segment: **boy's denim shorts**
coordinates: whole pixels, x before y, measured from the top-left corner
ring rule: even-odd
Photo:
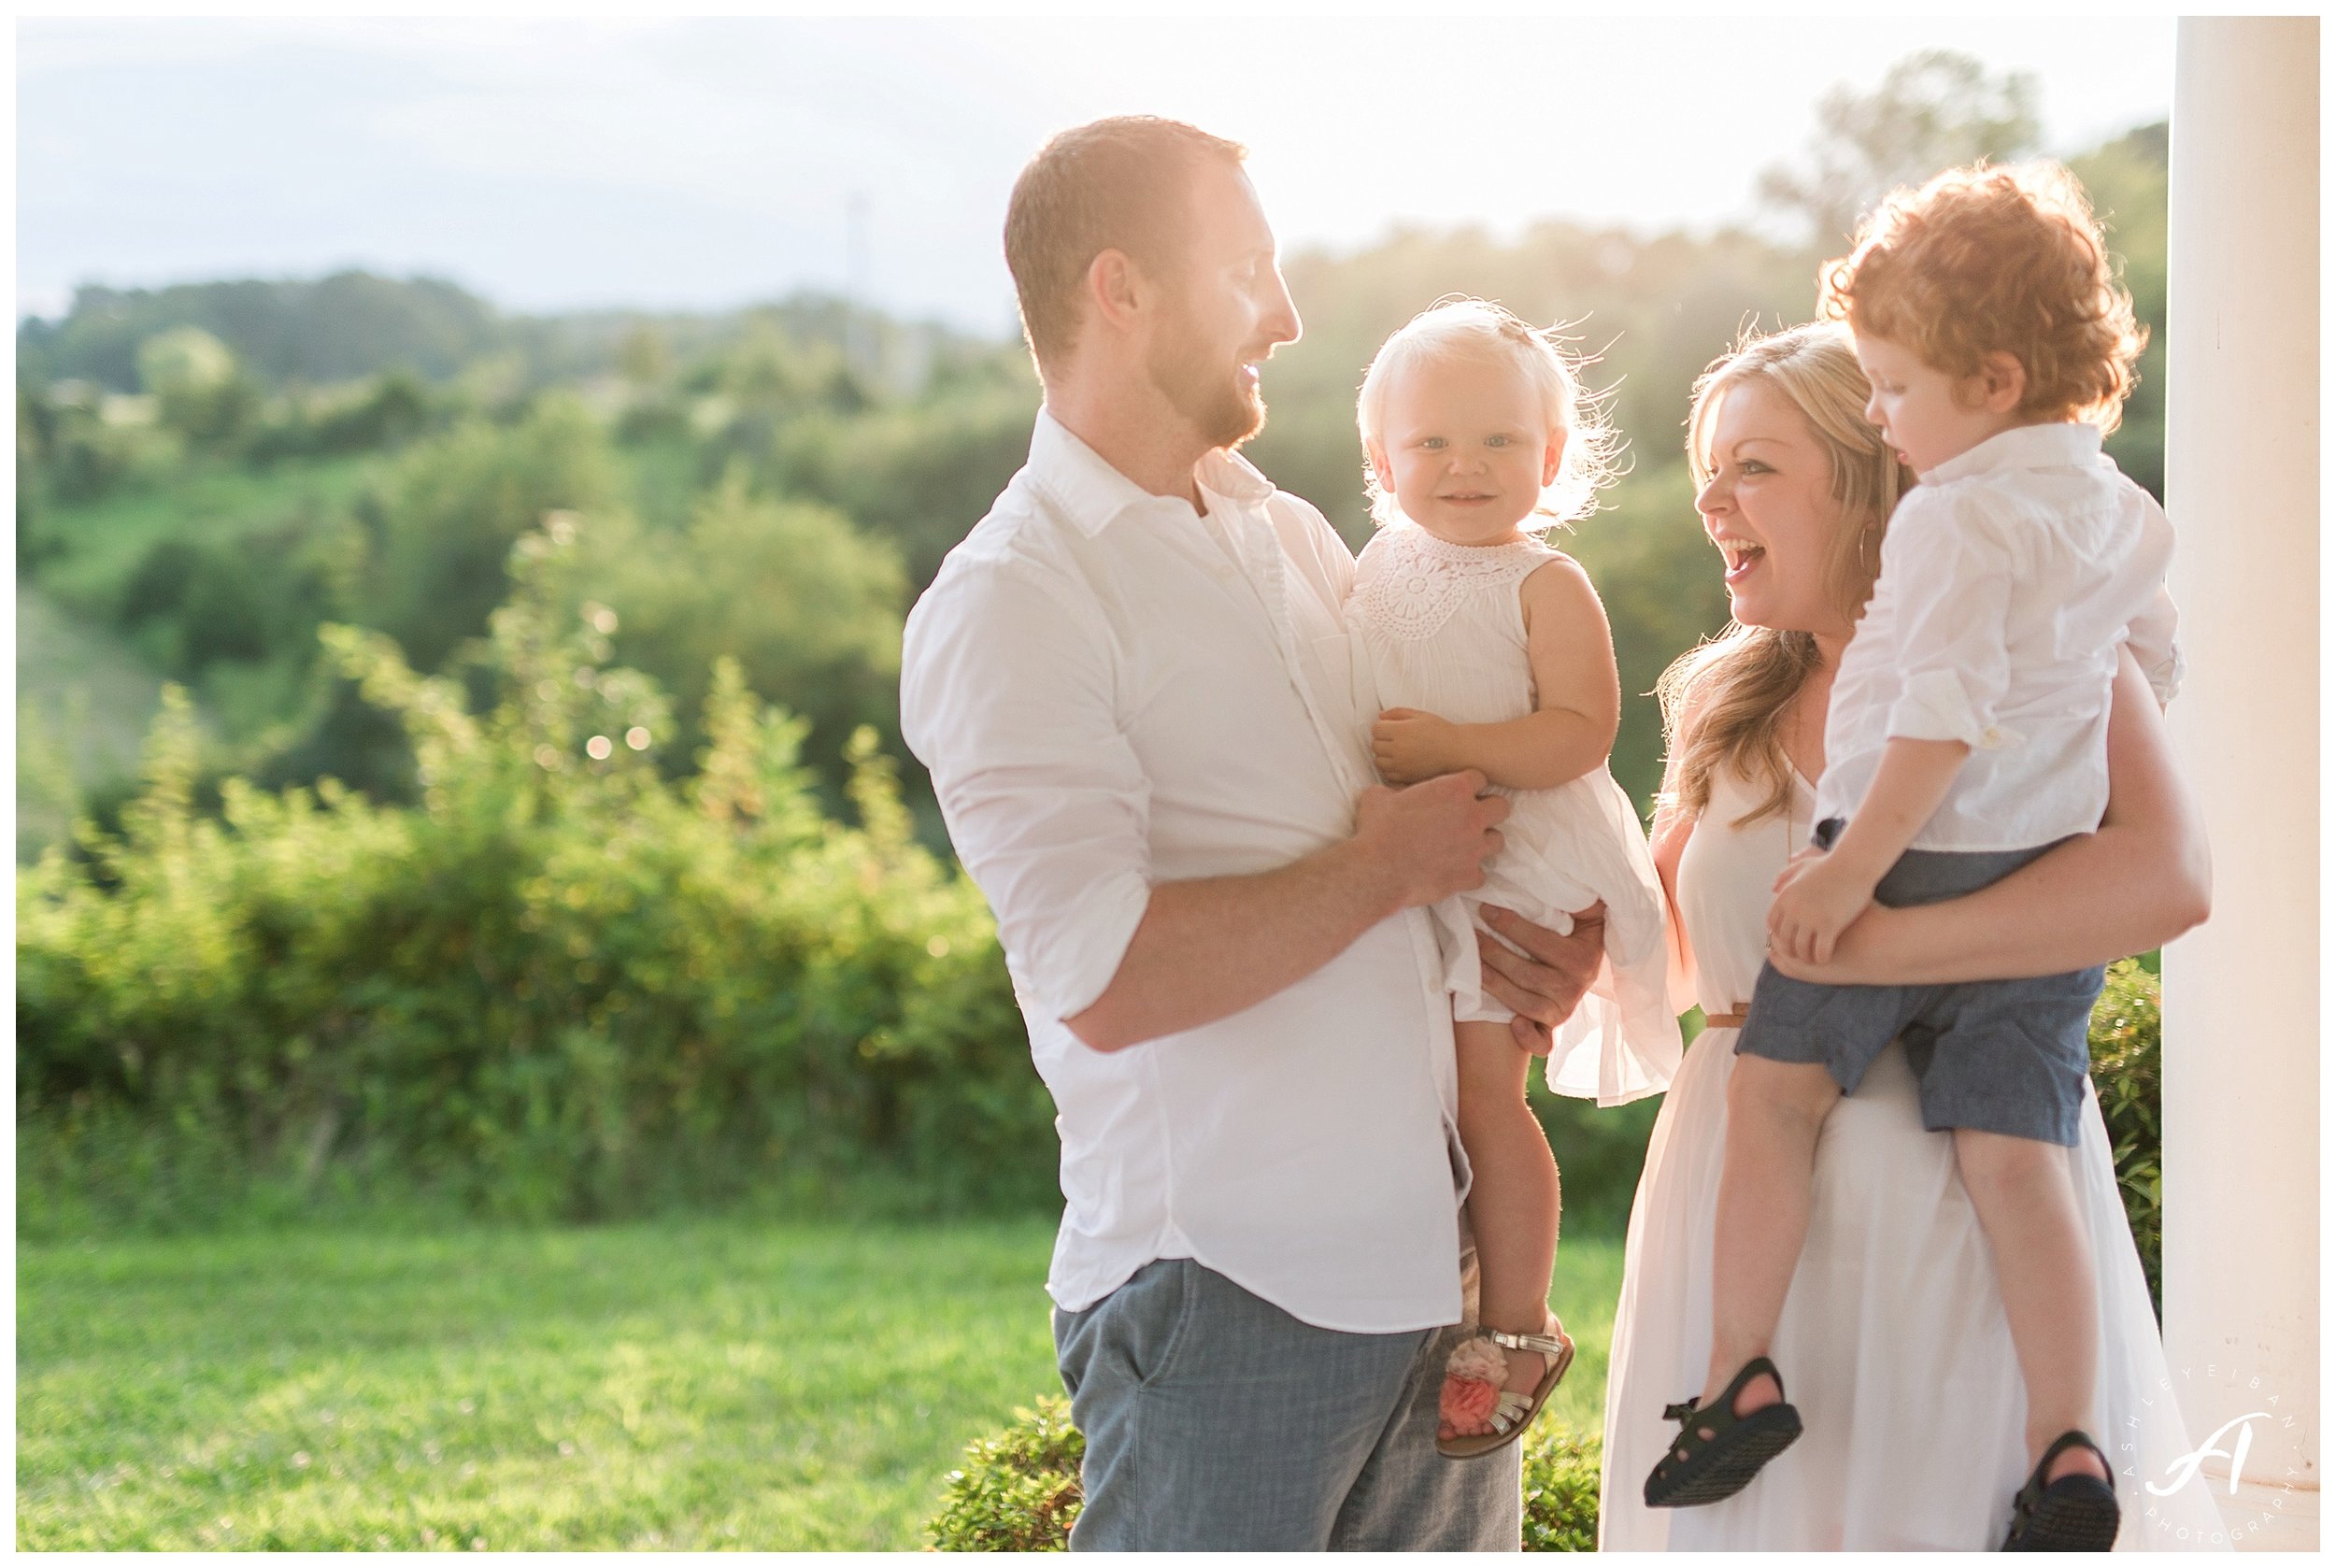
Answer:
[[[2032,978],[1913,986],[1826,985],[1792,979],[1766,964],[1759,977],[1735,1049],[1775,1061],[1824,1064],[1845,1094],[1855,1090],[1878,1053],[1893,1039],[1900,1039],[1919,1083],[1920,1106],[1929,1130],[1972,1129],[2073,1147],[2089,1064],[2088,1025],[2105,974],[2101,967]],[[1875,902],[1893,908],[1948,900],[1987,886],[2047,851],[2049,846],[2008,851],[1906,851],[1875,890]],[[1813,835],[1817,848],[1830,848],[1843,823],[1829,818]]]

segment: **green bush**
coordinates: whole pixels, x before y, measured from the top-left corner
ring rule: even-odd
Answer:
[[[386,635],[330,628],[332,653],[371,701],[400,715],[420,762],[418,806],[381,806],[332,783],[274,794],[229,778],[216,819],[197,810],[198,736],[183,698],[174,696],[150,742],[146,786],[114,835],[82,825],[78,858],[54,849],[19,879],[20,1226],[34,1234],[69,1214],[164,1224],[201,1220],[233,1170],[318,1187],[374,1172],[499,1217],[591,1219],[785,1193],[801,1205],[856,1189],[930,1209],[1039,1205],[1054,1190],[1051,1119],[979,893],[914,842],[888,763],[864,733],[850,752],[856,828],[824,817],[796,756],[803,722],[753,704],[734,663],[721,664],[705,705],[706,744],[691,778],[668,782],[654,759],[675,722],[653,682],[608,663],[612,612],[588,604],[579,626],[556,614],[577,565],[573,521],[559,518],[512,552],[517,592],[491,624],[491,704],[476,713],[456,680],[417,676]]]
[[[1596,1551],[1602,1446],[1597,1435],[1577,1434],[1541,1421],[1525,1436],[1522,1464],[1523,1515],[1522,1548],[1529,1551]]]
[[[1040,1396],[1031,1408],[1017,1409],[1013,1425],[967,1446],[964,1464],[946,1477],[942,1510],[926,1525],[933,1548],[947,1551],[1058,1551],[1066,1549],[1068,1535],[1082,1504],[1078,1470],[1085,1445],[1060,1396]],[[1572,1435],[1545,1419],[1527,1433],[1523,1458],[1523,1549],[1555,1551],[1595,1550],[1601,1451],[1597,1437]]]
[[[1040,1396],[1033,1408],[1017,1408],[1013,1425],[967,1445],[963,1466],[946,1476],[943,1509],[926,1527],[933,1549],[948,1551],[1066,1551],[1069,1532],[1083,1504],[1079,1469],[1084,1451],[1083,1436],[1072,1423],[1067,1402],[1060,1396]]]
[[[2160,1165],[2160,988],[2158,978],[2131,959],[2112,966],[2092,1017],[2089,1033],[2091,1073],[2108,1133],[2120,1194],[2155,1305],[2159,1302],[2162,1202]]]

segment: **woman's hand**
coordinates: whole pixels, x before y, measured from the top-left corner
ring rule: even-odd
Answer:
[[[1403,707],[1385,709],[1372,727],[1374,759],[1382,778],[1390,785],[1407,785],[1457,770],[1463,765],[1454,752],[1458,726],[1436,715]]]
[[[1520,1047],[1534,1055],[1546,1055],[1552,1048],[1552,1029],[1571,1016],[1595,977],[1603,958],[1604,905],[1599,903],[1571,914],[1573,931],[1562,936],[1498,905],[1484,905],[1482,916],[1501,936],[1523,950],[1521,955],[1480,930],[1477,934],[1484,991],[1515,1012],[1510,1030]]]
[[[1930,984],[2046,976],[2087,967],[2159,947],[2207,918],[2211,882],[2203,827],[2176,767],[2153,693],[2129,650],[2121,656],[2109,725],[2110,804],[2099,831],[2070,839],[1995,884],[1960,898],[1903,908],[1872,907],[1841,934],[1830,963],[1807,963],[1781,951],[1770,955],[1777,970],[1794,978],[1833,984]]]

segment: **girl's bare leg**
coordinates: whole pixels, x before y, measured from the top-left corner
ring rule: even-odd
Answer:
[[[1713,1344],[1706,1382],[1698,1404],[1707,1409],[1745,1362],[1768,1353],[1808,1229],[1816,1137],[1841,1094],[1826,1067],[1739,1054],[1731,1070],[1724,1162],[1716,1210],[1713,1277]],[[1740,1390],[1734,1408],[1742,1414],[1775,1402],[1783,1396],[1774,1379],[1762,1376]]]
[[[1992,1252],[2007,1320],[2028,1394],[2027,1447],[2030,1468],[2060,1433],[2091,1426],[2098,1353],[2098,1301],[2094,1262],[2062,1147],[2042,1141],[1959,1128],[1953,1133],[1961,1177]],[[2073,1447],[2058,1457],[2048,1481],[2079,1472],[2108,1479],[2099,1456]]]
[[[1474,1174],[1467,1204],[1480,1268],[1479,1319],[1487,1327],[1511,1333],[1542,1333],[1546,1327],[1547,1300],[1560,1225],[1560,1192],[1558,1168],[1543,1130],[1526,1102],[1526,1074],[1532,1058],[1517,1046],[1506,1023],[1462,1021],[1455,1025],[1459,1073],[1460,1136]],[[1509,1349],[1507,1388],[1531,1394],[1546,1371],[1540,1353]]]

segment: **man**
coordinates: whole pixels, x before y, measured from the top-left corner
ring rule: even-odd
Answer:
[[[1060,1365],[1088,1447],[1075,1549],[1515,1549],[1518,1535],[1517,1452],[1457,1463],[1432,1451],[1444,1357],[1464,1311],[1452,1032],[1424,905],[1479,884],[1506,806],[1469,773],[1394,791],[1376,785],[1364,740],[1370,695],[1354,688],[1339,609],[1354,563],[1322,518],[1232,453],[1263,421],[1257,366],[1301,330],[1238,146],[1172,121],[1123,117],[1056,136],[1018,178],[1006,217],[1006,253],[1045,394],[1029,461],[908,618],[904,654],[903,732],[930,770],[960,858],[991,903],[1039,1069],[1058,1105],[1066,1210],[1049,1276]],[[1541,958],[1523,989],[1488,977],[1522,1013],[1561,1019],[1598,962],[1595,915],[1563,941],[1527,928]]]

